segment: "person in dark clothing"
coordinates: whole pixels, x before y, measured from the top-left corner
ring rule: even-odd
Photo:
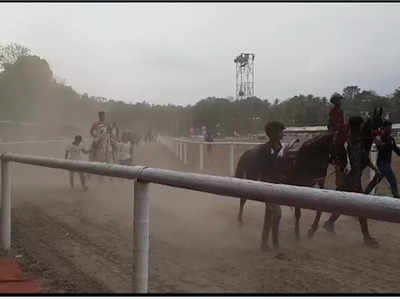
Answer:
[[[344,142],[347,137],[347,130],[345,125],[344,114],[343,109],[342,111],[341,105],[343,100],[343,96],[338,93],[335,93],[331,96],[330,101],[334,106],[329,112],[328,129],[329,131],[334,132],[334,140],[335,140],[333,144],[336,144],[336,140],[340,139]],[[336,157],[335,166],[335,183],[337,187],[343,184],[345,173],[345,169],[346,165],[340,163],[340,157]]]
[[[333,132],[341,130],[341,129],[344,125],[344,113],[341,107],[341,103],[344,97],[337,93],[336,93],[331,96],[330,101],[335,106],[330,110],[329,114],[328,129],[329,130]]]
[[[346,174],[342,185],[337,188],[337,190],[342,191],[363,193],[361,180],[363,171],[367,166],[379,173],[378,169],[373,165],[369,157],[369,153],[365,149],[363,142],[360,135],[361,129],[361,125],[363,121],[362,117],[352,117],[349,119],[350,133],[347,149],[351,167],[350,172]],[[364,243],[368,246],[376,248],[379,244],[370,234],[368,228],[367,218],[363,217],[359,217],[359,222],[364,239]],[[340,214],[332,213],[329,219],[325,223],[323,227],[328,231],[334,233],[334,222],[339,218]]]
[[[212,135],[209,129],[207,127],[206,132],[204,138],[205,142],[212,143],[214,140]],[[212,144],[207,144],[207,153],[209,153],[209,155],[212,151]]]
[[[280,121],[271,121],[266,124],[265,128],[265,132],[269,139],[269,141],[261,146],[261,151],[260,153],[262,156],[259,161],[260,165],[260,171],[259,175],[261,180],[264,181],[274,183],[280,183],[284,180],[279,169],[280,159],[280,153],[284,150],[281,141],[283,137],[283,132],[285,127]],[[269,232],[272,231],[272,241],[274,248],[279,248],[279,225],[282,213],[281,212],[281,207],[276,204],[265,202],[265,213],[262,237],[262,243],[261,248],[264,250],[268,249]]]
[[[392,194],[394,198],[400,198],[399,195],[396,178],[391,166],[392,156],[393,150],[400,157],[400,149],[397,145],[394,139],[391,135],[392,131],[392,123],[387,120],[383,122],[383,126],[384,130],[382,135],[376,137],[375,142],[377,146],[378,153],[377,160],[377,166],[380,172],[380,176],[375,176],[368,186],[365,191],[366,194],[369,194],[376,185],[384,178],[386,178],[390,185]]]

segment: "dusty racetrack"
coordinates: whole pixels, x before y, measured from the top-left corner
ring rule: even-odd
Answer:
[[[239,200],[230,198],[160,186],[152,184],[150,188],[151,206],[151,224],[150,291],[166,293],[183,292],[266,292],[400,292],[399,225],[374,221],[370,221],[371,232],[381,243],[381,249],[370,249],[363,246],[358,222],[355,218],[342,216],[337,223],[337,235],[333,236],[320,229],[313,240],[307,240],[305,234],[313,218],[313,211],[305,211],[302,221],[302,241],[295,242],[293,230],[293,215],[289,208],[283,207],[284,215],[281,224],[281,250],[262,253],[259,249],[264,210],[263,204],[250,201],[246,204],[243,227],[238,226],[236,219]],[[133,185],[131,181],[116,179],[111,181],[105,177],[100,185],[97,178],[91,178],[88,192],[81,192],[79,184],[74,191],[68,188],[68,175],[65,171],[19,165],[13,165],[13,243],[14,253],[23,255],[20,260],[28,274],[41,278],[44,288],[51,292],[131,292],[132,261]],[[140,165],[181,170],[186,169],[160,144],[141,145],[136,152],[135,162]],[[58,149],[48,149],[41,154],[62,157],[63,153]]]

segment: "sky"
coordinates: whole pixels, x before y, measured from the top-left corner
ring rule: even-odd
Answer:
[[[221,97],[234,96],[235,78],[234,58],[242,52],[255,53],[255,96],[272,101],[277,98],[284,100],[298,94],[310,94],[327,97],[349,85],[356,85],[366,90],[373,90],[382,95],[389,95],[400,85],[400,3],[0,3],[0,44],[5,45],[11,42],[19,43],[31,49],[32,53],[46,59],[56,76],[63,79],[78,92],[128,102],[146,101],[151,103],[188,105],[210,96]]]

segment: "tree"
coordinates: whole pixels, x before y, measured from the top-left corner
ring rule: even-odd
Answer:
[[[398,99],[400,100],[400,87],[399,87],[394,91],[393,96],[393,98]]]
[[[1,46],[0,44],[0,70],[3,70],[7,68],[7,66],[14,64],[20,57],[29,56],[31,55],[31,50],[28,48],[24,46],[20,45],[16,43],[12,43],[5,46]]]
[[[357,86],[348,86],[343,89],[343,96],[346,100],[350,100],[351,101],[355,99],[360,93],[360,88]]]

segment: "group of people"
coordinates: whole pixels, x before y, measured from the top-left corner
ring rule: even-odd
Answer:
[[[398,190],[396,177],[391,166],[393,152],[400,156],[400,150],[392,136],[392,122],[388,120],[384,120],[382,124],[382,131],[377,132],[374,140],[378,153],[376,163],[377,168],[375,168],[371,162],[370,167],[376,171],[376,175],[373,182],[371,182],[365,190],[366,193],[370,193],[373,188],[384,178],[386,178],[390,185],[393,197],[399,198],[399,194]],[[343,96],[337,93],[335,93],[330,100],[334,106],[331,110],[329,114],[328,130],[337,134],[340,132],[344,132],[350,137],[347,141],[350,163],[353,170],[352,157],[354,157],[353,161],[365,154],[350,150],[362,147],[358,146],[360,141],[359,132],[361,129],[361,125],[363,122],[363,118],[359,116],[349,118],[349,124],[345,124],[344,117],[344,113],[341,107]],[[335,185],[340,186],[344,184],[344,180],[345,170],[343,166],[335,168],[337,181]],[[352,126],[354,130],[350,130]]]
[[[342,95],[335,93],[330,100],[334,106],[329,114],[328,130],[333,134],[334,145],[336,140],[344,137],[343,142],[347,142],[346,154],[351,167],[347,171],[347,166],[334,161],[336,174],[336,190],[343,191],[361,193],[370,193],[373,188],[385,177],[390,184],[393,197],[399,198],[396,178],[391,166],[392,153],[393,151],[400,156],[400,150],[391,134],[392,132],[392,123],[388,120],[383,120],[382,125],[383,129],[376,134],[374,139],[378,152],[376,166],[370,159],[369,154],[364,145],[361,135],[362,125],[364,121],[361,116],[353,116],[348,119],[347,125],[344,119],[344,115],[341,105],[343,99]],[[281,142],[285,125],[277,121],[273,121],[266,124],[266,130],[269,140],[266,144],[266,158],[270,167],[281,163],[279,159],[284,156],[285,150]],[[360,216],[359,221],[364,241],[369,246],[376,247],[380,244],[370,235],[368,228],[367,218]],[[362,174],[366,167],[373,169],[376,175],[364,190],[362,187]],[[325,222],[323,227],[328,231],[333,233],[335,221],[341,216],[336,213],[332,213],[328,220]],[[282,182],[282,178],[279,178],[279,172],[276,172],[276,178],[268,178],[268,181],[278,183]]]
[[[93,123],[90,130],[90,134],[93,140],[89,149],[85,149],[82,145],[82,135],[76,135],[72,143],[67,146],[65,153],[65,159],[76,160],[82,160],[82,154],[89,154],[89,161],[96,161],[96,153],[99,149],[100,143],[106,140],[106,149],[112,156],[112,162],[124,165],[131,165],[133,160],[133,142],[132,142],[128,132],[124,132],[120,136],[120,131],[115,121],[110,125],[106,122],[104,110],[98,113],[99,119]],[[84,191],[88,190],[84,173],[79,173],[81,184]],[[70,171],[70,184],[71,188],[74,188],[74,172]]]

